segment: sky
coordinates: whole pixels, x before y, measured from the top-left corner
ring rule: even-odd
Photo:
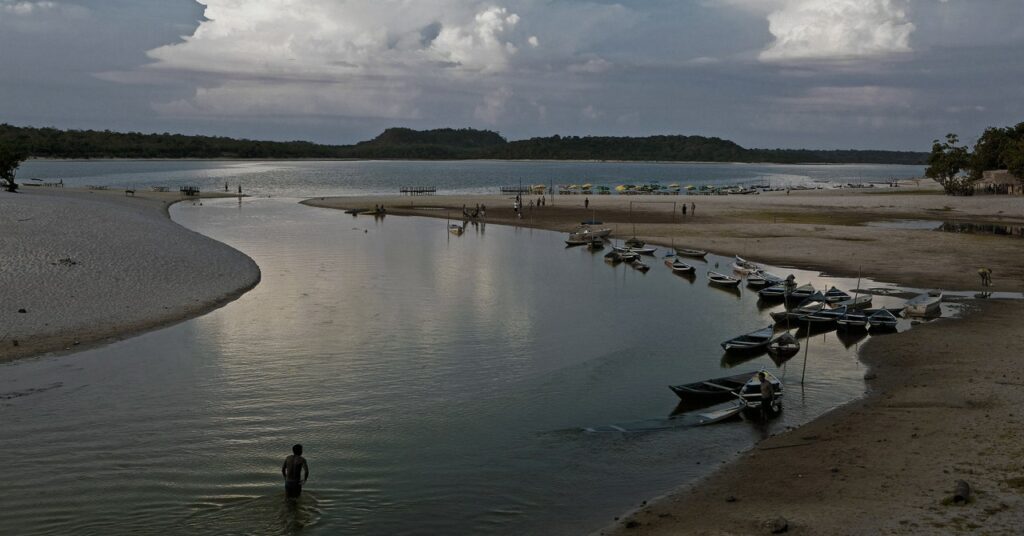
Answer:
[[[349,143],[367,139],[394,125],[413,128],[468,127],[492,129],[511,139],[553,135],[705,135],[730,139],[746,147],[891,149],[928,151],[932,140],[952,131],[971,142],[987,127],[1024,122],[1024,0],[434,0],[0,0],[0,122],[26,126],[218,135],[262,139]]]

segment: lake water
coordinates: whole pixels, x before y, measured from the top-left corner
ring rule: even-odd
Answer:
[[[760,307],[753,291],[727,292],[707,285],[705,271],[730,260],[710,256],[692,279],[677,277],[657,259],[648,274],[606,264],[599,253],[564,247],[562,234],[490,225],[469,228],[461,238],[447,233],[444,220],[390,217],[379,219],[298,205],[295,199],[245,199],[180,203],[171,209],[175,221],[244,251],[262,267],[263,282],[238,300],[199,318],[100,348],[0,365],[0,448],[11,465],[0,500],[0,528],[12,534],[118,533],[319,534],[581,534],[604,526],[627,509],[703,475],[767,435],[807,421],[864,393],[863,370],[854,353],[863,338],[839,339],[834,332],[813,336],[805,353],[778,367],[765,356],[746,361],[722,357],[720,341],[767,325],[772,307]],[[742,421],[692,428],[689,414],[670,418],[678,401],[667,385],[762,368],[771,368],[787,383],[784,412],[768,425]],[[312,474],[299,504],[284,501],[279,466],[294,442],[304,443]],[[820,287],[854,288],[856,281],[796,270],[778,270]],[[587,433],[584,428],[611,424],[653,432]],[[864,280],[863,288],[886,285]]]
[[[179,186],[195,185],[206,191],[223,191],[225,181],[234,192],[240,183],[245,193],[258,196],[315,197],[333,195],[397,194],[401,186],[435,186],[439,193],[498,193],[499,187],[534,184],[561,185],[590,183],[614,188],[618,184],[657,182],[664,184],[696,185],[769,184],[776,187],[878,182],[923,176],[925,166],[869,165],[806,165],[667,163],[458,161],[190,161],[104,160],[86,161],[32,160],[23,164],[18,176],[25,183],[63,180],[66,186],[98,186],[146,188],[165,185],[176,191]]]

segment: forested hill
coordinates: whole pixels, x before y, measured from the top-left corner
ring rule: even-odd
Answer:
[[[0,124],[0,144],[31,156],[45,158],[230,158],[263,159],[294,158],[415,159],[447,160],[457,159],[678,161],[797,163],[848,163],[925,164],[928,153],[886,151],[830,150],[746,149],[731,141],[700,136],[602,137],[552,136],[510,142],[495,132],[471,129],[442,129],[419,131],[403,128],[389,128],[374,139],[351,145],[322,145],[302,141],[278,142],[173,134],[118,133],[109,131],[84,131],[23,127]]]

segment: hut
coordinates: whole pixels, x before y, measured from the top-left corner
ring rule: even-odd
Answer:
[[[975,194],[1000,194],[1019,195],[1024,194],[1024,183],[1017,177],[1006,170],[992,170],[984,172],[982,178],[974,183]]]

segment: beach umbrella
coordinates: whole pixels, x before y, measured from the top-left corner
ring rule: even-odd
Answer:
[[[592,184],[588,183],[584,184],[582,186],[583,189],[590,189],[592,188]]]
[[[615,187],[615,190],[619,192],[625,191],[628,188],[624,185],[619,185]]]
[[[680,188],[680,185],[678,183],[673,183],[667,186],[670,188],[674,188],[676,189]]]

